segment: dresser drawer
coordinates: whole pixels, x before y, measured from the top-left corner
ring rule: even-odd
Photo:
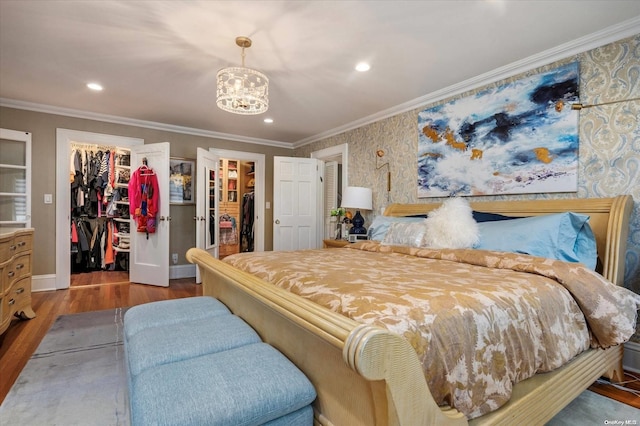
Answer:
[[[31,253],[29,252],[18,254],[10,264],[10,271],[7,271],[6,276],[10,279],[9,284],[12,282],[30,274],[31,268]],[[10,273],[13,272],[13,274]]]
[[[11,259],[11,257],[15,254],[16,246],[15,248],[13,237],[6,238],[0,238],[0,264],[4,263]]]
[[[5,262],[4,264],[0,264],[0,298],[8,289],[12,281],[9,277],[8,271],[10,270],[13,263],[11,262]]]
[[[3,294],[13,285],[11,284],[22,278],[29,275],[31,271],[31,253],[27,252],[16,256],[12,261],[6,263],[0,267],[0,273],[2,274],[0,277],[0,294]]]
[[[33,233],[17,233],[14,238],[15,251],[14,255],[27,251],[31,250],[33,245]]]
[[[15,282],[3,299],[3,302],[6,301],[6,307],[11,313],[11,315],[16,312],[22,311],[26,307],[30,307],[31,295],[31,277],[30,276],[21,279]]]
[[[8,298],[3,298],[0,294],[0,330],[6,330],[10,324],[12,317],[12,315],[5,315],[5,311],[6,313],[8,308],[5,302]]]

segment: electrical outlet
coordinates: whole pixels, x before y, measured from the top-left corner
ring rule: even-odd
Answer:
[[[173,252],[172,257],[173,264],[177,264],[178,260],[178,254]]]

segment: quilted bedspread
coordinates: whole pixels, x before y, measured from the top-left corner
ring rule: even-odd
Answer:
[[[423,366],[430,390],[437,403],[451,405],[471,419],[492,411],[509,401],[513,384],[539,373],[556,369],[589,347],[604,348],[625,342],[634,333],[640,296],[622,287],[618,287],[581,265],[525,255],[477,250],[439,250],[380,245],[376,242],[362,242],[339,249],[244,253],[226,257],[225,262],[362,323],[380,326],[404,336],[415,349]]]

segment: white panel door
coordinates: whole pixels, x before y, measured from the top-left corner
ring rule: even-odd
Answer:
[[[321,187],[319,172],[320,160],[305,158],[275,157],[274,159],[274,226],[273,233],[274,237],[273,246],[274,251],[319,248],[321,242],[318,237],[319,221],[320,216],[318,195]]]
[[[213,257],[218,258],[218,235],[219,231],[218,226],[219,209],[218,205],[219,201],[218,193],[219,189],[217,184],[219,176],[219,157],[207,150],[201,148],[197,148],[196,185],[196,216],[194,217],[196,229],[196,247],[208,251]],[[196,283],[201,283],[201,279],[199,268],[196,268]]]
[[[169,283],[169,258],[170,212],[169,208],[170,146],[169,142],[154,143],[131,147],[131,166],[132,172],[142,165],[145,158],[148,167],[156,173],[159,187],[159,205],[156,220],[156,232],[148,235],[144,232],[136,232],[137,226],[132,222],[131,232],[130,277],[131,282],[168,287]],[[130,206],[130,211],[133,216],[135,206]]]

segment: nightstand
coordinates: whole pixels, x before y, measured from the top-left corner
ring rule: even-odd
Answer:
[[[342,239],[338,240],[332,239],[324,239],[323,242],[324,248],[338,248],[343,247],[349,244],[350,243],[346,240],[342,240]]]

